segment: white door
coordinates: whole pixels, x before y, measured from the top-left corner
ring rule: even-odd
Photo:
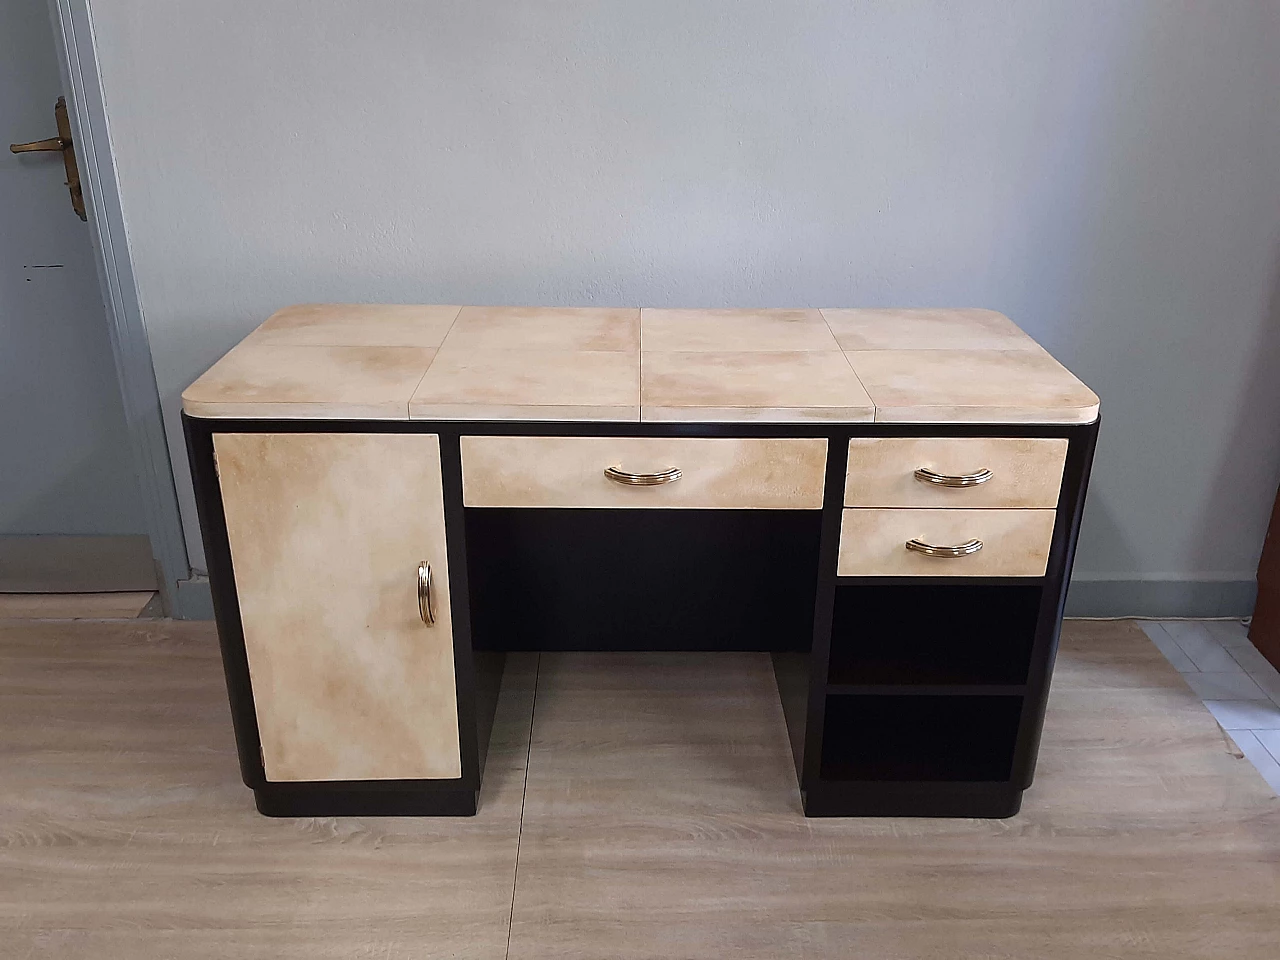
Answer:
[[[60,152],[12,154],[7,144],[56,137],[54,106],[62,91],[47,0],[3,0],[0,4],[0,542],[0,588],[21,575],[12,545],[24,535],[116,535],[122,549],[136,548],[145,529],[142,501],[135,475],[87,223],[72,210]],[[104,589],[140,589],[112,582],[117,570],[102,569]],[[114,555],[99,542],[98,557]]]

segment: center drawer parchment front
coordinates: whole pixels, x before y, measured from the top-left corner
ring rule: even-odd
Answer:
[[[733,509],[821,509],[827,446],[825,438],[731,438],[463,436],[461,442],[464,502],[467,507],[543,507]],[[610,466],[637,474],[661,473],[675,467],[681,474],[677,481],[632,486],[609,479],[604,472]]]

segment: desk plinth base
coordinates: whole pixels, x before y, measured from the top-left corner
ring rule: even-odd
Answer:
[[[887,782],[829,783],[814,784],[802,792],[804,811],[808,817],[903,817],[1003,819],[1016,815],[1022,806],[1023,788],[1011,783],[983,783]]]
[[[390,785],[385,787],[366,782],[360,784],[301,782],[297,783],[269,783],[254,789],[256,809],[265,816],[282,818],[355,816],[364,817],[389,816],[474,816],[477,810],[479,793],[475,790],[459,787],[440,788],[436,787]]]

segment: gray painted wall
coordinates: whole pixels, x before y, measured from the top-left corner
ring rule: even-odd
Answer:
[[[1076,575],[1100,589],[1096,606],[1169,604],[1224,595],[1253,576],[1280,466],[1280,3],[1265,1],[788,2],[743,0],[261,2],[254,0],[92,0],[103,82],[132,251],[176,463],[193,562],[201,556],[177,418],[180,390],[271,311],[290,302],[323,300],[650,305],[975,305],[1006,311],[1102,395],[1104,426]]]

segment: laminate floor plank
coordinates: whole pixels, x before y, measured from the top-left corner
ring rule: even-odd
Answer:
[[[134,620],[120,623],[47,623],[0,626],[0,938],[4,957],[111,958],[319,958],[447,956],[501,959],[506,951],[524,776],[532,684],[516,665],[501,706],[480,813],[474,818],[267,819],[255,813],[251,794],[240,781],[213,625]]]
[[[1280,934],[1280,805],[1248,762],[1234,758],[1213,720],[1160,655],[1131,624],[1073,624],[1066,628],[1037,780],[1018,817],[1003,821],[900,819],[803,819],[768,658],[760,655],[543,655],[532,739],[510,957],[706,958],[1070,958],[1086,956],[1174,958],[1273,957]]]
[[[1078,958],[1083,956],[1271,960],[1280,937],[1280,803],[1247,761],[1235,758],[1213,719],[1155,648],[1130,624],[1069,623],[1064,633],[1037,778],[1019,817],[1003,820],[803,819],[769,659],[757,654],[550,654],[510,656],[477,818],[359,818],[276,820],[259,817],[239,775],[212,625],[138,620],[8,623],[0,632],[0,956],[65,960],[377,957],[646,958]]]
[[[45,594],[0,593],[0,620],[9,619],[128,619],[138,617],[157,594],[150,591],[136,592],[118,592]]]

